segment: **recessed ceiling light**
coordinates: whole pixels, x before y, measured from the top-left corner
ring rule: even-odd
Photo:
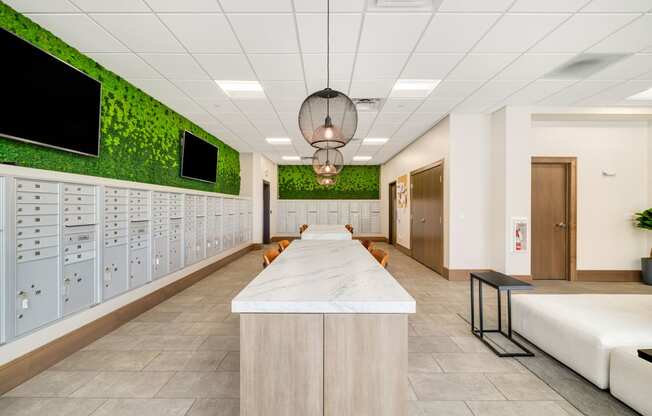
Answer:
[[[368,161],[372,159],[372,156],[354,156],[353,159],[353,161]]]
[[[282,159],[285,161],[299,161],[302,159],[298,156],[282,156]]]
[[[364,145],[381,145],[385,144],[388,140],[387,138],[365,138],[362,143]]]
[[[627,99],[632,100],[652,100],[652,88],[649,89],[641,92],[640,92],[627,98]]]
[[[262,85],[257,81],[245,81],[223,80],[215,80],[218,86],[231,98],[263,98],[264,96]]]
[[[291,139],[289,138],[266,138],[266,140],[269,144],[278,145],[291,144]]]
[[[428,96],[432,91],[442,80],[428,79],[398,79],[393,87],[391,95],[393,97],[416,98],[423,98]]]

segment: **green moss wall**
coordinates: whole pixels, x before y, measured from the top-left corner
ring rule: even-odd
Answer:
[[[278,191],[280,199],[379,199],[380,165],[360,166],[345,166],[339,176],[335,185],[330,187],[319,185],[316,181],[312,166],[306,165],[278,165]]]
[[[81,156],[66,152],[0,138],[0,161],[10,161],[22,166],[171,186],[234,194],[238,194],[240,187],[240,169],[238,152],[164,105],[70,46],[49,32],[3,3],[0,3],[0,27],[14,33],[49,53],[72,65],[102,83],[101,140],[100,154],[98,158]],[[181,178],[179,174],[180,165],[180,136],[185,129],[219,147],[217,183],[213,184]]]

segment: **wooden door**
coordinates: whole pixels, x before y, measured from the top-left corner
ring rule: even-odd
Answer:
[[[569,174],[568,165],[563,163],[532,163],[532,208],[532,236],[531,241],[532,247],[531,270],[533,279],[549,279],[568,280],[569,254]]]
[[[270,216],[271,212],[270,201],[270,184],[264,180],[263,185],[263,237],[262,239],[264,244],[268,244],[270,241]]]
[[[413,258],[439,273],[443,273],[443,163],[418,172],[412,175],[412,197],[411,201],[413,205],[411,246]]]
[[[396,182],[394,182],[389,184],[389,243],[396,246],[396,241],[397,223],[396,225],[397,217],[397,203],[396,186]]]

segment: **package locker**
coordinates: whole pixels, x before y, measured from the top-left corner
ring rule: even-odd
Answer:
[[[128,252],[129,248],[128,235],[128,217],[129,213],[128,204],[128,190],[124,188],[105,187],[103,199],[103,233],[102,280],[102,298],[106,300],[125,292],[129,286]]]

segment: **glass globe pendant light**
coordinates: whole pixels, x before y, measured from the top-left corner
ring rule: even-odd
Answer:
[[[336,149],[319,149],[314,153],[312,161],[313,169],[316,175],[325,177],[334,176],[340,173],[343,167],[344,162],[342,153]]]
[[[334,176],[327,176],[329,177],[321,176],[317,176],[316,178],[318,183],[323,186],[332,186],[336,184],[336,177]]]
[[[357,110],[354,103],[348,96],[341,92],[330,88],[330,0],[327,0],[327,87],[314,93],[305,99],[301,106],[298,117],[299,125],[302,135],[311,146],[322,149],[333,149],[345,146],[353,137],[357,128]]]

